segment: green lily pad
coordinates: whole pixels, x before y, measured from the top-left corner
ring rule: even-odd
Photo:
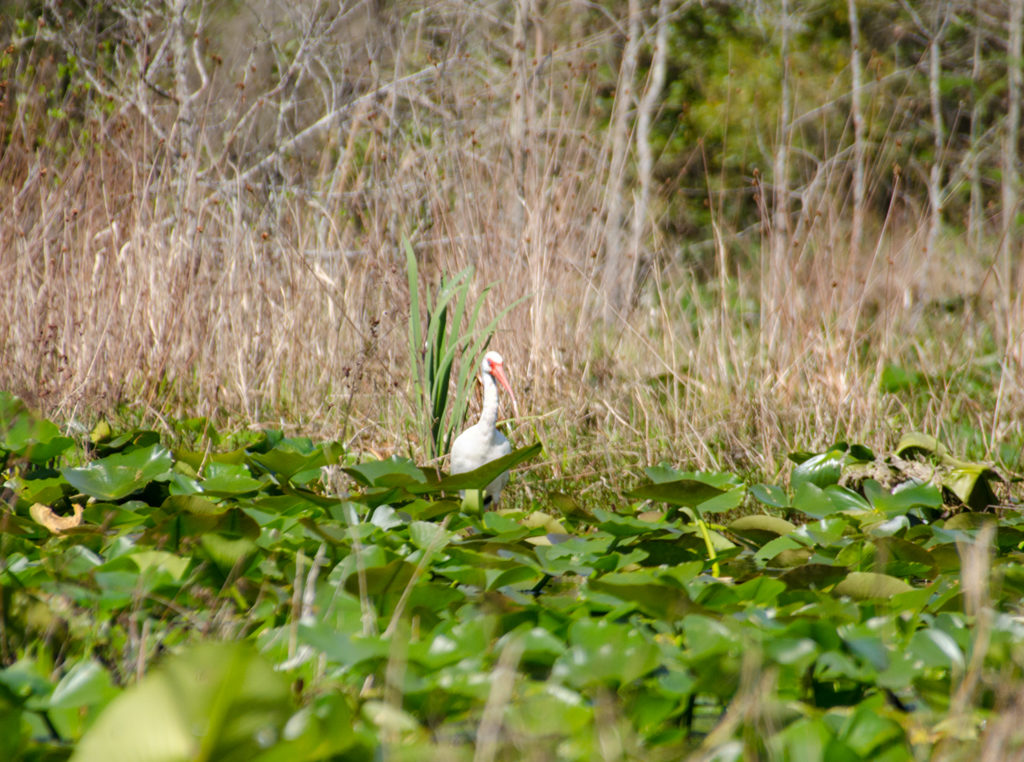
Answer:
[[[855,503],[843,499],[835,500],[831,498],[832,493],[820,487],[811,480],[806,480],[799,483],[795,490],[793,502],[793,508],[813,518],[822,518],[843,511],[851,509]],[[844,492],[836,493],[838,497],[843,498]]]
[[[382,566],[376,566],[365,569],[363,578],[366,584],[365,592],[370,595],[379,595],[387,593],[401,593],[412,579],[415,573],[415,565],[400,559],[395,559]],[[345,589],[352,594],[360,595],[360,579],[358,574],[351,574],[345,582]]]
[[[956,466],[950,469],[943,479],[943,485],[955,494],[964,504],[969,506],[976,511],[982,511],[999,504],[999,500],[991,487],[990,480],[999,478],[998,474],[985,464],[958,462]]]
[[[949,450],[934,437],[920,432],[910,432],[902,436],[896,447],[895,454],[901,457],[906,457],[921,453],[934,456],[941,460],[949,456]]]
[[[788,496],[785,491],[775,485],[761,484],[754,484],[749,489],[750,494],[761,503],[778,508],[786,508],[790,506],[790,501]]]
[[[835,594],[847,596],[856,600],[886,599],[899,594],[911,591],[915,588],[903,580],[889,575],[872,572],[862,572],[856,571],[850,573],[843,581],[837,584],[833,590]]]
[[[662,621],[673,622],[688,614],[700,612],[704,609],[692,601],[686,591],[661,584],[632,584],[627,581],[630,575],[619,575],[615,578],[593,579],[588,582],[588,589],[594,592],[612,596],[622,601],[634,604],[643,612]]]
[[[65,468],[60,471],[70,484],[83,493],[102,500],[118,500],[142,489],[152,481],[169,479],[173,462],[170,450],[158,444],[111,455],[81,468]]]
[[[593,516],[599,522],[597,527],[603,531],[618,537],[628,537],[644,535],[664,530],[665,522],[653,522],[641,520],[632,516],[616,514],[610,511],[598,508],[593,510]]]
[[[410,524],[409,535],[414,545],[419,548],[436,552],[447,546],[452,535],[440,525],[423,521],[414,521]]]
[[[779,576],[779,579],[792,589],[812,589],[821,590],[830,586],[847,576],[847,571],[846,567],[815,563],[805,563],[788,570]]]
[[[360,484],[366,487],[385,487],[406,486],[427,483],[427,475],[409,459],[396,457],[383,460],[365,462],[342,469]]]
[[[308,438],[286,439],[279,442],[271,449],[265,452],[251,452],[247,455],[249,461],[274,474],[282,481],[288,481],[301,472],[315,470],[327,465],[333,465],[338,462],[339,450],[314,446]]]
[[[61,435],[58,427],[29,409],[21,399],[7,392],[0,392],[0,450],[5,450],[36,464],[42,464],[59,456],[73,445],[73,440]]]
[[[937,509],[942,507],[942,497],[938,488],[931,484],[912,485],[891,492],[881,487],[876,481],[869,479],[864,481],[863,486],[865,493],[873,508],[889,517],[904,515],[914,508],[919,507]]]
[[[788,534],[796,529],[795,525],[790,522],[780,518],[766,515],[751,515],[738,518],[726,526],[730,531],[759,545],[763,545],[774,538]]]
[[[265,485],[262,480],[254,478],[248,469],[244,465],[213,461],[207,465],[205,471],[205,477],[201,483],[204,492],[213,495],[225,497],[255,492]]]
[[[429,490],[438,491],[455,492],[462,490],[483,489],[499,475],[540,454],[543,450],[541,443],[537,443],[514,450],[507,455],[489,462],[478,468],[467,472],[446,476],[435,484],[426,489],[419,486],[410,487],[410,491],[417,495]]]
[[[294,710],[286,676],[273,669],[251,645],[240,643],[206,643],[170,657],[139,683],[127,689],[108,706],[74,749],[71,762],[159,762],[203,758],[234,762],[244,762],[257,757],[269,738],[278,738],[285,722]]]
[[[622,684],[630,683],[654,669],[658,662],[658,653],[635,628],[603,620],[581,619],[573,622],[569,629],[569,649],[557,659],[552,669],[552,677],[579,687],[601,683]]]
[[[847,454],[840,450],[831,450],[808,458],[795,466],[790,478],[790,484],[793,491],[798,491],[803,486],[809,484],[822,488],[838,483],[843,467],[847,460]]]
[[[662,502],[681,507],[696,508],[702,504],[723,494],[725,491],[701,481],[690,479],[678,479],[680,480],[642,485],[628,494],[632,499],[647,500]]]

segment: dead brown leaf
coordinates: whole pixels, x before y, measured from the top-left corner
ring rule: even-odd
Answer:
[[[45,527],[55,534],[80,526],[82,522],[83,512],[82,506],[78,504],[73,504],[73,516],[62,516],[55,513],[51,507],[41,503],[35,503],[30,508],[30,515],[37,523]]]

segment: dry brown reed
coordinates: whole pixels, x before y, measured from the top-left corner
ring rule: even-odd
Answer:
[[[897,174],[888,212],[864,223],[864,250],[849,250],[849,169],[840,150],[794,172],[792,215],[780,240],[760,180],[743,192],[764,209],[761,229],[735,230],[721,215],[702,241],[676,241],[659,233],[666,207],[656,194],[636,205],[631,110],[652,85],[630,66],[619,67],[616,129],[603,128],[602,67],[615,62],[624,20],[580,23],[577,4],[524,5],[514,20],[493,3],[440,2],[403,16],[374,17],[374,4],[344,4],[331,16],[325,4],[260,5],[261,20],[209,21],[203,31],[213,36],[185,77],[168,80],[187,95],[188,116],[152,94],[111,96],[112,110],[88,104],[70,130],[53,123],[33,98],[5,100],[5,150],[0,161],[0,280],[6,287],[0,322],[0,387],[13,390],[61,420],[129,413],[150,422],[195,415],[338,438],[373,452],[419,453],[409,422],[416,413],[405,366],[407,309],[400,240],[409,237],[429,279],[474,265],[476,291],[495,282],[488,311],[527,294],[493,341],[507,358],[525,414],[517,438],[541,436],[553,456],[544,473],[588,481],[607,477],[609,466],[639,467],[665,457],[687,467],[748,469],[774,475],[793,446],[812,448],[843,438],[880,446],[910,427],[958,438],[953,418],[990,433],[989,446],[1021,436],[1023,301],[991,271],[989,258],[953,234],[925,252],[926,205],[900,194]],[[652,221],[637,250],[625,253],[650,265],[634,294],[626,300],[608,293],[606,231],[631,229],[631,214]],[[988,353],[991,335],[1002,337],[993,362],[1001,366],[995,410],[973,399],[957,382]],[[895,362],[937,379],[923,406],[880,390],[881,373]],[[895,162],[892,147],[881,141],[869,177]],[[651,14],[632,27],[650,46],[658,30]],[[758,253],[778,239],[785,249],[757,268]],[[271,21],[292,30],[300,52],[291,52]],[[937,307],[955,298],[966,306],[954,315]],[[77,34],[66,25],[50,39]],[[711,251],[694,265],[691,251]]]

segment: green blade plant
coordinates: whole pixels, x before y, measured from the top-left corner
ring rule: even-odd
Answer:
[[[482,308],[486,297],[494,284],[488,284],[474,302],[470,299],[469,292],[474,272],[473,267],[467,267],[451,278],[442,277],[438,290],[433,296],[428,286],[424,284],[424,301],[420,302],[418,265],[412,246],[407,239],[403,239],[406,255],[410,301],[409,324],[409,360],[414,386],[419,433],[429,460],[448,452],[453,437],[464,423],[478,359],[487,348],[498,324],[524,297],[506,306],[487,324],[480,327]],[[450,394],[454,361],[460,351],[465,357],[454,380],[454,393]]]

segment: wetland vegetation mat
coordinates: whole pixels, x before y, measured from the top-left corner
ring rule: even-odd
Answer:
[[[1019,701],[1024,639],[1019,600],[1024,588],[1024,520],[1009,484],[986,465],[959,460],[932,438],[910,433],[891,454],[842,443],[822,453],[797,453],[788,484],[750,484],[732,473],[651,468],[625,501],[583,506],[566,494],[539,494],[527,508],[472,514],[452,495],[484,486],[496,472],[539,455],[536,444],[469,474],[448,477],[400,458],[358,461],[340,445],[264,432],[234,450],[171,448],[152,430],[113,432],[106,424],[70,437],[8,393],[0,396],[0,462],[4,476],[0,527],[0,755],[7,759],[131,760],[508,759],[950,759],[1022,748]]]
[[[1003,760],[1023,757],[1020,483],[1024,448],[1024,0],[657,0],[401,0],[103,0],[0,0],[0,760],[599,760]],[[474,379],[486,350],[500,350],[518,405],[502,428],[517,451],[478,474],[441,475],[454,436],[479,413]],[[514,471],[498,512],[480,513],[477,489],[505,467]]]

